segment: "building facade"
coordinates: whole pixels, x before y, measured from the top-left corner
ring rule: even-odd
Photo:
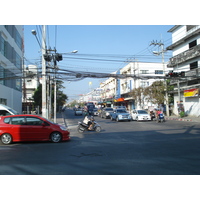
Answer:
[[[172,50],[172,54],[173,56],[170,60],[168,66],[173,68],[173,72],[178,72],[176,73],[184,72],[185,76],[171,79],[170,84],[174,86],[174,108],[173,112],[178,115],[182,111],[184,111],[186,115],[196,116],[200,116],[200,94],[199,96],[200,90],[200,53],[200,25],[177,25],[173,27],[167,32],[172,32],[172,44],[166,50]]]
[[[21,113],[22,107],[22,84],[21,80],[22,74],[23,50],[23,26],[21,25],[0,25],[0,92],[1,90],[0,97],[0,103],[8,106],[14,109],[20,113]]]
[[[159,80],[163,80],[162,78],[168,70],[166,68],[166,64],[160,63],[140,62],[132,62],[120,70],[121,75],[122,74],[131,75],[131,74],[136,77],[135,78],[129,77],[131,78],[121,79],[120,83],[120,87],[121,101],[124,100],[124,104],[129,110],[136,109],[147,109],[150,107],[156,107],[159,105],[154,105],[151,103],[145,100],[145,97],[143,97],[144,100],[142,104],[138,104],[135,100],[130,94],[131,91],[140,87],[144,88],[152,85],[152,83]]]

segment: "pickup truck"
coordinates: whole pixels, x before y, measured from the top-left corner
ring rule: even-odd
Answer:
[[[122,121],[131,121],[132,119],[130,114],[124,109],[116,109],[111,113],[110,114],[111,120]]]

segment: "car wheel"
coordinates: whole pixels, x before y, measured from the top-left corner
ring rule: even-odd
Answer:
[[[53,132],[50,137],[51,141],[55,143],[57,143],[61,141],[62,140],[62,136],[61,133],[57,132]]]
[[[136,119],[137,122],[139,122],[138,116]]]
[[[1,138],[1,142],[6,145],[11,143],[12,141],[12,136],[10,134],[6,133],[2,135]]]
[[[85,130],[86,129],[82,126],[78,126],[77,130],[78,130],[79,133],[83,133]]]
[[[101,127],[99,126],[98,125],[95,129],[96,132],[100,132],[101,131]]]
[[[116,121],[119,122],[119,118],[117,116]]]

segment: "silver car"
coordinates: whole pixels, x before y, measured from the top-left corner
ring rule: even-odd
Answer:
[[[131,115],[124,109],[115,109],[111,114],[110,112],[111,118],[111,120],[122,121],[131,121]]]
[[[132,110],[131,112],[132,120],[141,121],[150,121],[151,119],[150,115],[146,112],[148,111],[142,110]]]

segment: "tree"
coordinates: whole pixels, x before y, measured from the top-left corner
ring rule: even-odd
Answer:
[[[165,87],[166,89],[164,82],[162,81],[155,81],[152,85],[146,88],[145,89],[144,94],[146,97],[147,101],[151,102],[151,103],[159,105],[159,104],[163,104],[165,100]]]
[[[130,94],[133,98],[135,101],[135,105],[137,105],[141,107],[142,107],[142,106],[144,103],[144,98],[143,94],[144,92],[144,88],[142,87],[138,87],[140,88],[133,89],[130,93]]]
[[[62,90],[65,87],[61,84],[63,84],[63,81],[58,81],[58,79],[56,84],[57,86],[57,96],[56,100],[57,104],[57,108],[58,110],[59,106],[63,106],[66,102],[68,98],[66,94],[64,94]],[[35,91],[33,95],[34,103],[35,106],[39,106],[42,107],[42,85],[41,83]],[[53,107],[54,105],[53,106],[54,99],[54,85],[52,85],[52,91],[51,100]]]

